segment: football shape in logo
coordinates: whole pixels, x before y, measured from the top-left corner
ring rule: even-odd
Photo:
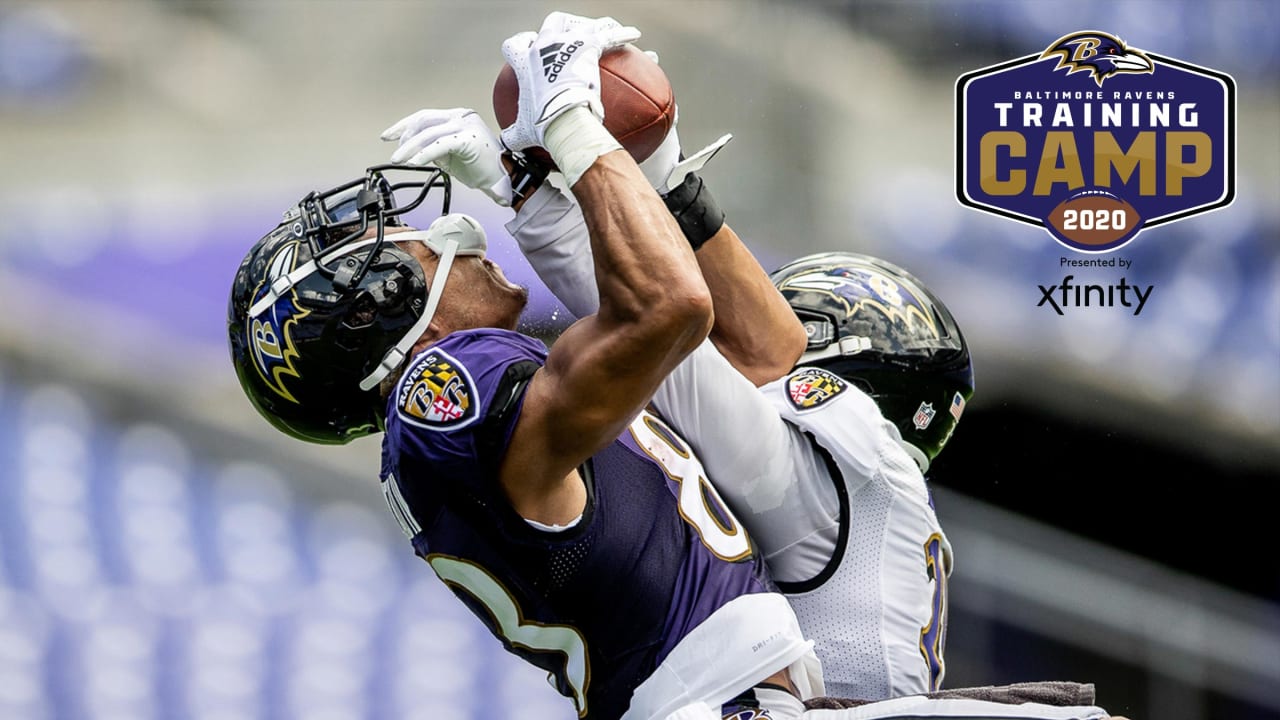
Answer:
[[[1076,248],[1087,251],[1103,251],[1117,246],[1128,240],[1142,225],[1142,219],[1137,210],[1125,199],[1104,190],[1082,190],[1072,194],[1054,208],[1046,219],[1046,224],[1059,239]]]

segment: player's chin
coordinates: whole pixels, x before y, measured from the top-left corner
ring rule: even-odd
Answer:
[[[527,286],[521,285],[510,281],[495,264],[493,276],[494,280],[504,292],[518,298],[522,308],[527,303],[529,294]]]
[[[511,311],[506,320],[505,327],[509,330],[515,330],[523,313],[527,306],[528,302],[529,292],[527,287],[512,284],[510,287],[510,296],[512,300],[511,307]]]
[[[529,294],[529,289],[525,286],[513,284],[510,284],[510,289],[519,306],[520,310],[523,311],[528,304]]]

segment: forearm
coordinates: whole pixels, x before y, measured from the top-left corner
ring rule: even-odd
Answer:
[[[730,227],[724,226],[694,254],[713,299],[716,318],[710,337],[733,366],[756,385],[763,385],[789,371],[805,348],[806,340],[802,326],[753,256]],[[547,183],[532,194],[507,227],[540,278],[575,317],[581,318],[596,312],[599,307],[590,242],[581,211],[568,197]]]
[[[677,219],[684,235],[696,252],[700,269],[714,299],[716,322],[711,335],[714,343],[737,370],[757,385],[763,385],[789,372],[805,349],[807,341],[803,327],[754,257],[725,221],[725,215],[701,177],[691,172],[665,196],[664,203]],[[704,148],[695,158],[706,153]]]
[[[527,390],[521,422],[531,427],[518,439],[538,450],[521,461],[541,463],[532,471],[544,481],[553,484],[619,433],[652,396],[664,377],[705,338],[712,321],[711,299],[687,247],[662,204],[629,155],[620,150],[606,150],[586,162],[579,159],[573,186],[589,233],[595,278],[599,291],[599,311],[576,322],[560,336]],[[601,127],[597,124],[570,125],[585,145]],[[562,170],[566,164],[557,150],[556,124],[548,130],[548,149]]]
[[[714,300],[715,322],[710,336],[717,348],[734,367],[757,386],[773,381],[791,370],[805,349],[807,341],[803,326],[782,295],[778,292],[761,266],[732,229],[726,224],[696,252],[698,265]]]
[[[670,322],[681,322],[690,315],[698,316],[709,302],[706,286],[691,256],[692,252],[667,210],[634,163],[625,153],[616,151],[601,156],[572,188],[580,204],[589,235],[600,302],[601,320],[617,322],[643,322],[658,327]],[[694,341],[684,351],[692,349],[709,328],[703,325],[685,339]]]

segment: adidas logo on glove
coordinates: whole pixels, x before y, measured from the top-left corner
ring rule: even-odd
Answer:
[[[555,43],[547,45],[540,52],[544,74],[548,82],[556,81],[565,64],[570,60],[575,52],[583,46],[584,42],[580,40],[572,43],[566,47],[563,43]]]

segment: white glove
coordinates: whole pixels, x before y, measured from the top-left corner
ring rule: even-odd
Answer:
[[[499,205],[510,206],[512,194],[510,179],[500,160],[502,151],[496,138],[480,116],[473,110],[467,108],[423,109],[400,120],[380,134],[383,141],[399,141],[399,148],[391,155],[390,162],[417,166],[434,165],[468,187],[481,190]]]
[[[664,197],[671,191],[680,186],[688,175],[698,171],[710,161],[732,138],[732,134],[725,134],[709,145],[683,160],[679,160],[680,148],[676,129],[674,125],[663,142],[639,167],[656,191]]]
[[[501,141],[509,151],[544,145],[544,133],[551,121],[569,109],[586,106],[598,118],[603,119],[604,111],[600,96],[599,60],[603,51],[638,39],[641,33],[636,28],[622,25],[610,17],[594,19],[555,11],[546,17],[539,33],[523,32],[508,38],[502,45],[503,54],[515,72],[519,88],[517,117],[512,126],[502,130]]]

